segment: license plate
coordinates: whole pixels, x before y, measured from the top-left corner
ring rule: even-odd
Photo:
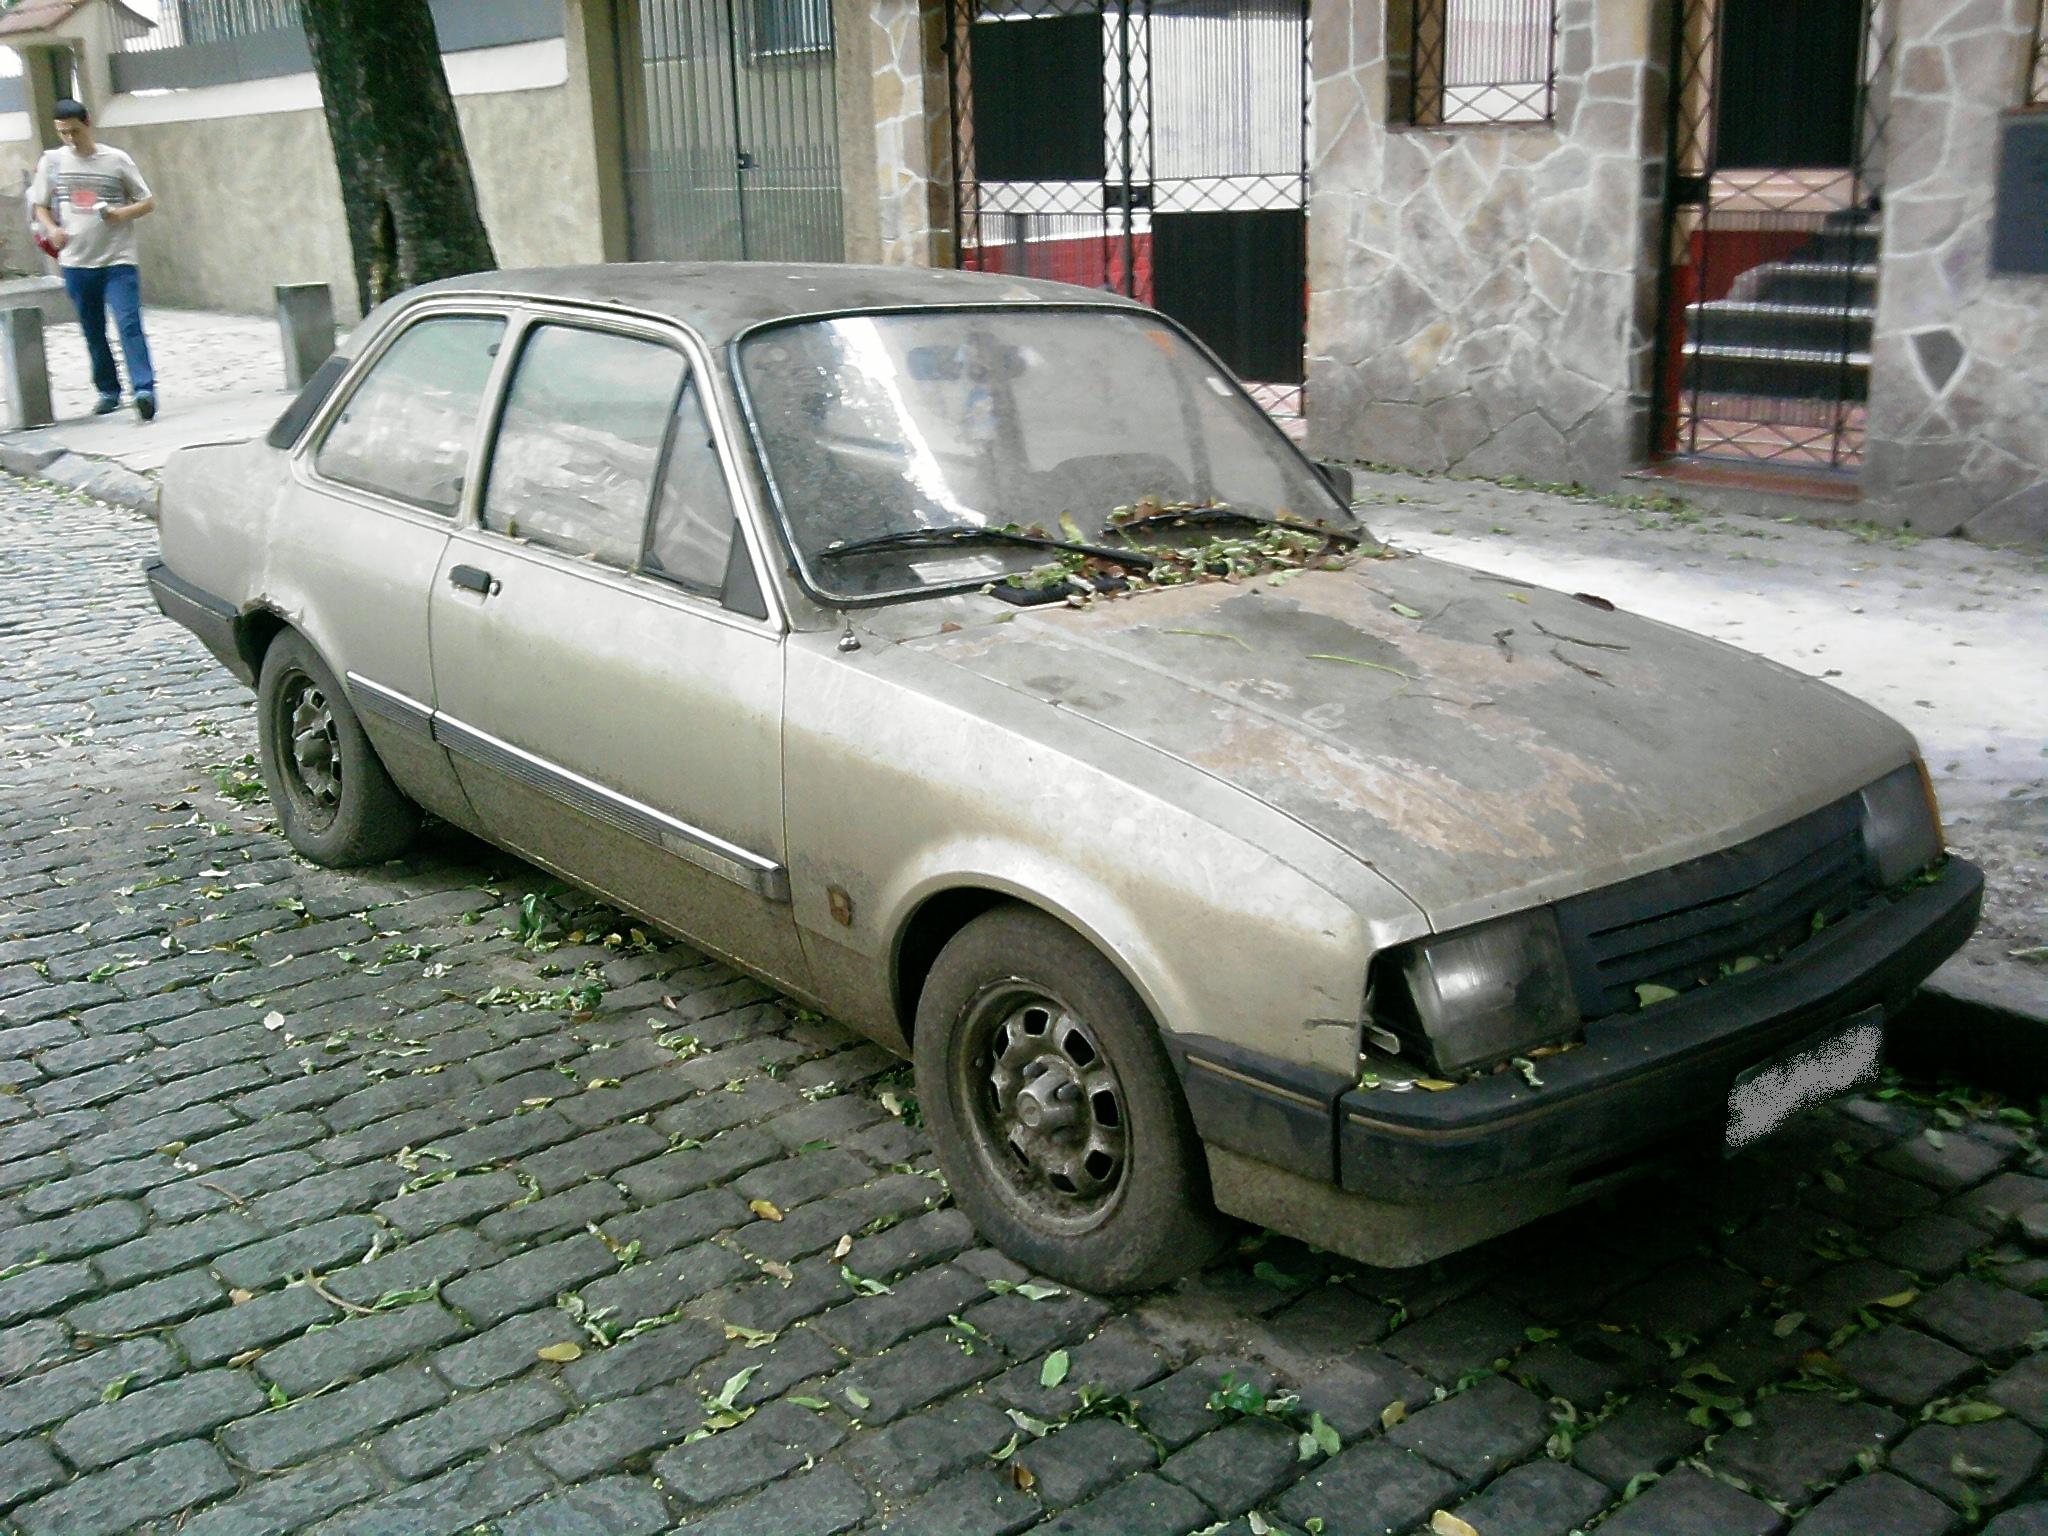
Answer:
[[[1780,1057],[1738,1074],[1729,1093],[1726,1147],[1731,1152],[1748,1147],[1774,1131],[1802,1109],[1817,1105],[1876,1078],[1884,1040],[1883,1009],[1874,1008],[1811,1038]]]

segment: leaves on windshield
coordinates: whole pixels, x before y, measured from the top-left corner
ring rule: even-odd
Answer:
[[[1000,586],[1041,595],[1038,600],[1084,607],[1099,597],[1120,597],[1157,588],[1209,582],[1244,582],[1262,578],[1270,585],[1280,585],[1306,570],[1340,570],[1360,559],[1393,559],[1396,554],[1384,545],[1360,540],[1353,530],[1328,528],[1281,517],[1231,536],[1217,535],[1186,543],[1151,543],[1137,537],[1136,524],[1170,525],[1170,513],[1204,511],[1203,503],[1164,503],[1148,496],[1134,506],[1117,508],[1108,518],[1103,539],[1117,538],[1151,562],[1143,571],[1093,554],[1067,551],[1029,570],[1010,575]],[[1062,531],[1072,519],[1062,517]]]

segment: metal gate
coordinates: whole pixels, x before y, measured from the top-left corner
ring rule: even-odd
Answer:
[[[1853,472],[1863,459],[1891,56],[1891,0],[1682,0],[1676,44],[1655,447],[1668,455],[1826,471]]]
[[[1308,129],[1308,0],[948,0],[957,264],[963,267],[1049,278],[1125,293],[1171,313],[1209,343],[1278,415],[1300,415],[1305,341]]]
[[[831,0],[615,0],[622,104],[630,255],[635,259],[836,261],[844,258]]]

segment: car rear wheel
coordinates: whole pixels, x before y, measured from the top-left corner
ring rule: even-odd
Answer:
[[[968,923],[941,952],[924,985],[915,1020],[914,1057],[919,1099],[956,1201],[990,1240],[1028,1268],[1094,1292],[1117,1292],[1161,1285],[1205,1261],[1220,1243],[1227,1225],[1212,1207],[1201,1149],[1155,1024],[1121,975],[1092,945],[1042,912],[1004,906]]]
[[[266,649],[258,680],[259,759],[265,783],[287,840],[303,856],[326,867],[381,862],[404,851],[418,830],[418,811],[396,787],[369,742],[338,681],[303,636],[285,630]]]

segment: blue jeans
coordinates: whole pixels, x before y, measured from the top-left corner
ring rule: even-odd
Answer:
[[[106,333],[106,308],[112,307],[133,394],[154,394],[155,384],[153,366],[142,325],[138,268],[132,263],[99,268],[62,267],[62,274],[89,351],[94,384],[102,397],[119,397],[120,379]]]

